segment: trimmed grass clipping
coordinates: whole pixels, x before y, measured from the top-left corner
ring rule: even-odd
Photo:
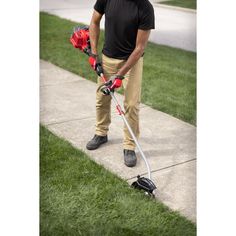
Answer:
[[[66,141],[59,138],[54,135],[41,125],[40,130],[40,236],[82,236],[86,235],[103,236],[118,236],[116,235],[145,236],[157,235],[164,236],[191,236],[196,235],[196,225],[180,215],[176,212],[171,211],[161,203],[146,196],[140,191],[130,188],[126,182],[89,159],[82,151],[76,149]]]
[[[161,46],[153,43],[148,43],[144,57],[144,67],[142,87],[142,96],[141,101],[155,109],[162,111],[192,124],[196,125],[196,53],[186,51],[165,46]],[[81,76],[92,81],[96,82],[97,77],[95,73],[91,68],[88,62],[88,57],[77,49],[73,48],[69,40],[72,30],[79,23],[77,23],[44,13],[40,13],[40,58],[53,63],[58,66]],[[104,32],[101,30],[99,45],[100,52],[101,52],[104,38]],[[118,91],[122,93],[122,90]]]

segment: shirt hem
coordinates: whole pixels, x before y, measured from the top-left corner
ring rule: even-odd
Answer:
[[[116,56],[110,55],[105,52],[104,51],[103,49],[102,52],[105,56],[106,56],[110,58],[122,60],[127,60],[131,54],[127,56]]]

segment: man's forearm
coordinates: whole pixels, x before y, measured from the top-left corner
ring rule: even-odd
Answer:
[[[143,54],[148,41],[149,36],[150,34],[150,30],[138,30],[138,32],[136,42],[136,46],[134,50],[124,65],[118,72],[117,74],[123,76],[133,67]]]
[[[90,36],[90,41],[92,53],[97,55],[98,54],[97,49],[99,39],[100,31],[100,25],[95,23],[92,23],[92,21],[89,28]]]
[[[137,47],[132,53],[129,57],[125,64],[124,65],[118,72],[117,74],[122,76],[126,76],[124,75],[133,67],[143,54],[144,52],[144,48],[139,48]]]

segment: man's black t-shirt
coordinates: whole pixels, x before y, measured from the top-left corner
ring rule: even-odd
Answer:
[[[137,33],[138,29],[145,30],[155,29],[154,8],[148,0],[97,0],[95,4],[94,9],[101,14],[105,14],[105,41],[103,49],[103,53],[107,56],[112,58],[121,59],[127,59],[133,51],[135,49]]]

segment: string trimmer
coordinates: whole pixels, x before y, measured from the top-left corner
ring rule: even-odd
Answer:
[[[119,115],[120,115],[124,122],[137,147],[141,156],[144,161],[147,168],[148,174],[148,178],[138,176],[136,181],[132,183],[133,187],[138,189],[143,190],[149,195],[155,197],[154,192],[153,192],[156,188],[156,187],[152,180],[151,176],[151,172],[149,164],[142,150],[140,145],[131,128],[125,116],[125,114],[116,97],[114,93],[114,91],[109,89],[109,84],[107,84],[107,80],[104,75],[103,70],[101,65],[99,65],[96,69],[97,74],[99,75],[104,83],[100,88],[101,92],[105,95],[110,95],[115,104],[117,110]],[[85,53],[89,56],[91,55],[91,50],[89,36],[89,28],[87,27],[75,27],[73,33],[70,38],[70,41],[74,47]]]

